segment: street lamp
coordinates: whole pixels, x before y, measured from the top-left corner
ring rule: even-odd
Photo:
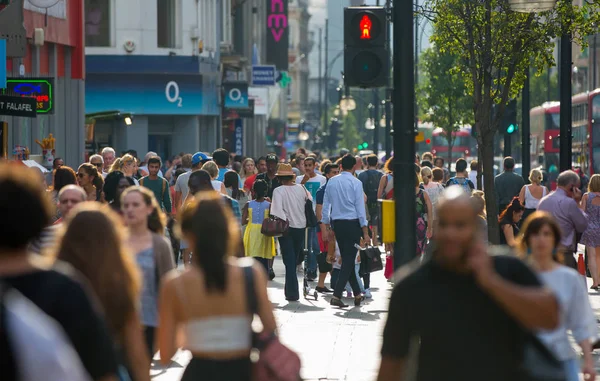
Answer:
[[[524,13],[534,13],[546,11],[553,9],[557,0],[533,0],[535,1],[527,0],[509,0],[510,8],[514,11]]]
[[[380,120],[379,123],[380,127],[386,127],[386,115],[384,114]],[[393,126],[393,120],[390,120],[390,126]]]
[[[344,96],[340,102],[340,106],[342,110],[351,111],[355,110],[356,108],[356,103],[352,96]]]
[[[374,120],[372,118],[368,118],[365,122],[365,129],[370,130],[374,130],[376,125]]]

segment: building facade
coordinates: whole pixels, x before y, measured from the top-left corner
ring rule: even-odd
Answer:
[[[211,151],[220,145],[220,72],[221,52],[224,46],[231,45],[231,0],[132,0],[122,1],[112,0],[85,0],[86,69],[87,73],[85,110],[87,115],[115,111],[115,118],[97,120],[94,126],[94,140],[86,142],[89,152],[97,152],[104,146],[112,146],[119,152],[134,148],[141,157],[148,151],[155,151],[164,159],[180,152]],[[132,115],[132,123],[128,126],[120,115]]]
[[[16,146],[27,147],[33,155],[42,155],[42,148],[34,142],[41,141],[51,133],[56,139],[55,156],[63,158],[68,165],[76,166],[84,159],[84,93],[85,63],[83,33],[83,19],[84,9],[81,1],[59,0],[57,4],[47,9],[39,9],[26,0],[17,1],[0,11],[0,31],[4,32],[7,28],[20,28],[20,22],[18,14],[23,16],[27,40],[25,58],[9,58],[6,63],[9,81],[14,80],[13,85],[5,90],[0,89],[0,94],[38,97],[37,118],[0,116],[0,120],[8,123],[8,155]],[[15,12],[16,5],[21,3],[24,9]],[[33,38],[37,28],[38,36]]]
[[[292,124],[296,124],[305,119],[308,108],[309,74],[309,55],[313,47],[315,35],[314,31],[309,31],[309,25],[310,15],[308,11],[308,0],[293,0],[289,2],[289,27],[290,31],[289,46],[289,73],[292,80],[291,84],[288,88],[288,122]]]

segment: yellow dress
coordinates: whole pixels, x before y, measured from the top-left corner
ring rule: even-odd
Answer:
[[[248,223],[244,235],[244,240],[245,255],[249,257],[254,257],[268,259],[272,259],[275,255],[275,245],[274,238],[265,236],[261,232],[262,223],[264,219],[268,217],[270,203],[266,201],[261,202],[253,201],[248,202]]]

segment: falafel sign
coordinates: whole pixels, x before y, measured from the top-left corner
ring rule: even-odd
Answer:
[[[0,90],[0,94],[5,95],[34,99],[36,104],[36,110],[38,114],[54,114],[53,90],[54,78],[37,78],[7,78],[7,86],[5,90]]]
[[[36,102],[35,98],[27,97],[22,97],[8,96],[0,95],[0,115],[16,116],[36,118]]]

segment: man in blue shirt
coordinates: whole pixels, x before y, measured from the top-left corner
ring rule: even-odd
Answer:
[[[213,152],[212,157],[213,160],[217,165],[219,169],[219,173],[216,180],[224,182],[224,174],[231,170],[228,168],[230,161],[230,155],[228,151],[222,148],[219,148]],[[244,186],[238,174],[238,184],[240,188]]]
[[[325,226],[324,239],[334,238],[331,235],[332,228],[340,250],[342,261],[340,274],[330,304],[339,307],[348,307],[341,300],[342,293],[348,280],[355,296],[354,306],[359,306],[363,298],[355,271],[355,263],[357,252],[355,245],[360,243],[361,235],[366,243],[370,243],[365,207],[365,199],[362,184],[353,174],[356,160],[352,155],[347,154],[341,160],[342,170],[341,174],[329,180],[324,197],[322,222]]]

